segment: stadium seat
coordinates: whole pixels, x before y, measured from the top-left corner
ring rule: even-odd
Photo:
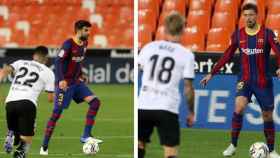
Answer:
[[[188,16],[187,19],[187,27],[197,27],[199,31],[200,31],[205,34],[208,32],[210,23],[210,19],[209,15],[206,11],[202,10],[196,10],[194,11],[190,11]]]
[[[138,38],[139,36],[138,41],[139,50],[141,48],[149,42],[153,41],[152,40],[152,33],[150,29],[148,28],[150,27],[145,27],[145,25],[141,26],[140,26],[138,30]]]
[[[268,9],[268,14],[279,14],[280,12],[280,8],[279,10],[280,5],[280,1],[276,0],[272,0],[268,1],[267,7]]]
[[[165,40],[166,38],[164,26],[160,26],[157,28],[156,37],[155,39],[158,40]]]
[[[207,41],[207,45],[206,50],[209,51],[221,52],[225,51],[225,50],[228,46],[230,42],[230,34],[227,29],[219,28],[213,28],[211,29],[210,29],[208,34]]]
[[[270,14],[267,16],[266,23],[266,27],[270,28],[271,29],[279,29],[280,27],[279,23],[280,19],[280,14]]]
[[[204,51],[205,49],[205,38],[204,34],[200,32],[194,27],[193,28],[187,27],[186,29],[185,27],[184,33],[181,40],[182,44],[187,48],[191,49],[193,51]]]
[[[150,10],[155,11],[157,18],[159,15],[159,10],[160,4],[159,6],[159,1],[155,0],[140,0],[138,1],[139,5],[139,10],[146,9]]]
[[[211,28],[227,28],[231,34],[235,29],[236,25],[236,24],[234,19],[232,15],[233,14],[231,14],[227,12],[215,12],[215,13],[212,19],[212,23]]]
[[[182,15],[185,16],[186,14],[186,1],[184,0],[165,0],[163,4],[163,8],[162,11],[165,12],[177,11],[178,12]]]
[[[138,17],[139,25],[143,24],[150,25],[152,30],[150,31],[155,32],[156,28],[156,16],[154,12],[150,10],[146,9],[144,10],[139,10],[138,13]]]
[[[236,21],[237,21],[238,13],[238,2],[235,0],[217,0],[216,3],[215,8],[215,12],[227,12],[232,14],[235,20]]]
[[[100,48],[106,48],[108,45],[108,41],[106,36],[105,35],[97,34],[98,35],[94,35],[93,39],[93,43],[95,47]]]
[[[203,10],[208,13],[211,13],[212,4],[212,0],[190,0],[189,4],[190,2],[189,9],[189,13],[190,11],[199,10]]]

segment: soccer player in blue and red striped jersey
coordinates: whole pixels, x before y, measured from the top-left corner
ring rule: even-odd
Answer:
[[[42,146],[40,150],[40,155],[48,155],[48,145],[57,121],[60,117],[64,109],[67,109],[72,99],[77,103],[86,102],[89,104],[88,113],[87,111],[84,132],[81,138],[81,142],[84,143],[90,139],[95,141],[99,143],[103,141],[96,139],[91,136],[91,131],[95,123],[95,118],[97,113],[100,106],[100,101],[90,90],[85,84],[85,78],[82,73],[82,61],[84,60],[87,46],[88,43],[87,40],[89,36],[89,29],[91,25],[88,21],[80,20],[75,23],[75,36],[65,41],[55,61],[55,99],[53,112],[50,119],[48,121]]]
[[[222,57],[215,66],[210,74],[206,75],[201,81],[201,83],[204,87],[214,74],[215,74],[232,58],[236,50],[239,49],[240,55],[239,57],[240,61],[240,69],[241,71],[238,76],[237,90],[235,102],[235,108],[232,119],[231,142],[230,146],[223,152],[223,156],[232,156],[236,150],[239,134],[242,128],[243,113],[248,103],[250,102],[252,94],[254,94],[261,108],[264,122],[264,133],[266,138],[266,142],[270,153],[270,158],[280,158],[274,149],[275,135],[275,130],[273,118],[272,116],[274,108],[274,100],[272,78],[269,68],[269,60],[271,47],[276,55],[278,67],[280,67],[280,46],[278,40],[270,29],[260,25],[256,22],[258,10],[255,4],[248,3],[243,6],[242,13],[246,22],[246,26],[234,32],[231,38],[231,44],[227,49]],[[277,76],[280,77],[280,68],[276,72]]]

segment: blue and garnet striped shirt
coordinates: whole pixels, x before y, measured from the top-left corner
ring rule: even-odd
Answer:
[[[211,73],[213,75],[217,73],[220,69],[222,67],[232,58],[236,50],[239,49],[240,68],[240,72],[237,78],[241,81],[247,82],[256,85],[261,88],[263,88],[272,83],[272,77],[269,70],[270,58],[269,59],[271,47],[276,55],[277,61],[277,65],[280,66],[280,46],[278,40],[274,34],[271,30],[262,26],[258,26],[259,28],[257,32],[253,33],[248,33],[245,28],[245,27],[235,31],[232,36],[230,45],[225,52],[222,58],[220,58],[218,62],[214,67]]]

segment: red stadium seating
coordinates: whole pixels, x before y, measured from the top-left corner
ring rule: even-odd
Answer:
[[[270,14],[267,16],[266,23],[266,27],[270,28],[271,29],[280,29],[279,20],[280,22],[280,14]]]
[[[94,43],[95,35],[101,35],[107,38],[108,34],[119,37],[119,33],[124,33],[123,38],[118,45],[113,45],[110,43],[105,43],[101,45],[106,47],[108,45],[116,48],[119,47],[125,47],[132,48],[133,46],[130,39],[133,39],[133,34],[129,33],[133,28],[133,0],[94,0],[90,1],[86,0],[67,0],[67,4],[63,1],[46,0],[41,2],[37,1],[23,0],[12,1],[8,0],[0,0],[0,19],[0,28],[7,27],[11,28],[11,36],[9,41],[1,41],[0,45],[4,45],[11,43],[15,43],[22,47],[32,47],[39,44],[45,44],[52,47],[59,47],[64,40],[72,36],[74,32],[73,25],[76,20],[81,19],[89,20],[93,25],[91,32],[92,33],[89,40],[89,47],[95,47]],[[23,37],[22,32],[16,28],[16,26],[18,21],[26,21],[30,26],[28,33],[28,36],[25,32]],[[112,28],[118,29],[114,33],[110,32]]]
[[[207,39],[207,44],[206,51],[210,51],[221,52],[225,51],[225,50],[228,46],[230,42],[230,34],[228,30],[227,29],[219,28],[212,28],[211,30],[210,28]]]
[[[233,17],[232,13],[224,12],[216,12],[213,17],[212,19],[212,23],[211,28],[224,28],[229,29],[227,30],[231,33],[235,30],[236,26],[235,19]]]
[[[210,18],[208,12],[207,12],[204,10],[196,10],[194,11],[190,11],[187,19],[187,27],[197,27],[198,31],[200,31],[204,34],[206,34],[208,31],[210,23]]]
[[[204,51],[205,47],[205,37],[203,33],[199,32],[198,31],[196,28],[186,28],[182,37],[182,39],[181,41],[184,46],[191,49],[191,50],[196,51]]]

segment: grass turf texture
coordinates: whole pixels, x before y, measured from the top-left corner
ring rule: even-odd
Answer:
[[[230,138],[229,131],[223,130],[196,129],[181,129],[181,144],[179,150],[179,158],[223,158],[222,152],[229,144]],[[241,131],[240,137],[238,146],[236,154],[231,158],[249,158],[249,149],[251,145],[255,142],[260,141],[265,142],[263,131]],[[163,151],[159,143],[156,129],[152,137],[152,142],[147,147],[146,154],[146,158],[158,158],[163,157]],[[276,151],[280,151],[279,144],[279,133],[277,133],[275,138],[276,143],[275,147]]]
[[[84,128],[85,116],[87,111],[88,105],[84,103],[77,105],[73,100],[68,110],[65,110],[55,129],[54,134],[49,145],[49,156],[46,158],[86,158],[90,157],[99,158],[109,157],[120,158],[133,158],[133,85],[117,85],[104,84],[100,85],[89,85],[91,89],[100,99],[102,104],[97,116],[96,125],[93,130],[93,135],[105,141],[100,146],[100,151],[97,155],[91,156],[87,156],[82,153],[82,145],[79,140]],[[36,133],[34,137],[32,146],[28,158],[42,158],[39,154],[40,146],[42,142],[44,129],[53,109],[53,104],[47,102],[47,95],[43,92],[39,99],[39,107],[37,113],[37,122]],[[10,158],[13,156],[5,154],[2,145],[3,144],[6,132],[5,111],[4,101],[1,99],[0,121],[1,125],[0,132],[0,158]],[[8,84],[2,84],[0,87],[0,94],[2,99],[6,96],[10,85]]]

